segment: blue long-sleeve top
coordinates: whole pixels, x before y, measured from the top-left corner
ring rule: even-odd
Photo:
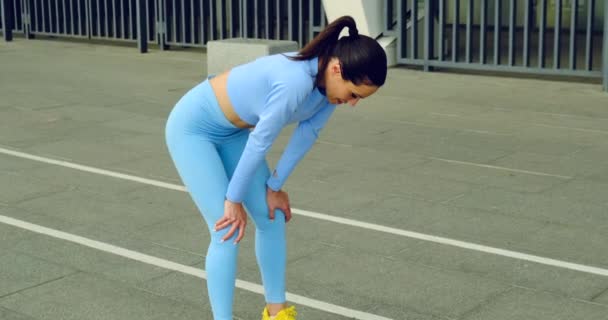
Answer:
[[[288,124],[299,122],[273,173],[267,181],[267,186],[275,191],[279,191],[297,164],[311,147],[336,107],[316,88],[315,81],[318,70],[318,58],[302,61],[292,61],[282,54],[261,57],[252,62],[236,67],[231,70],[227,80],[227,94],[237,115],[246,122],[255,126],[251,132],[243,153],[229,183],[226,198],[234,202],[242,202],[251,179],[257,169],[263,163],[266,154],[282,129]]]

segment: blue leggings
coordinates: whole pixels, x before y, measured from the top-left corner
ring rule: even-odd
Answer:
[[[229,228],[214,233],[213,226],[224,214],[224,200],[229,182],[243,151],[249,135],[249,130],[237,128],[226,119],[218,104],[208,80],[195,87],[180,99],[169,116],[166,127],[166,141],[171,156],[182,180],[207,224],[211,236],[205,263],[208,293],[215,320],[232,320],[233,295],[236,277],[236,265],[239,245],[232,244],[238,232],[229,240],[220,244],[221,238],[228,232]],[[265,162],[256,172],[244,200],[245,207],[255,224],[255,247],[257,260],[261,273],[267,303],[285,303],[285,277],[286,255],[285,218],[281,211],[275,212],[275,221],[271,222],[268,216],[269,210],[266,201],[266,182],[271,174]]]

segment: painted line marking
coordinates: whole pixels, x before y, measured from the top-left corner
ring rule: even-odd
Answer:
[[[608,269],[601,268],[533,255],[472,243],[410,231],[344,218],[332,216],[315,212],[292,208],[292,213],[311,218],[385,233],[400,236],[466,249],[496,255],[572,270],[592,274],[604,276],[608,276]],[[40,157],[25,153],[0,148],[0,153],[66,167],[88,172],[100,174],[131,181],[156,186],[163,188],[186,192],[185,187],[177,185],[130,175],[123,174],[101,169]]]
[[[429,159],[448,163],[479,167],[499,170],[526,174],[540,176],[544,176],[557,178],[567,180],[573,179],[573,177],[546,173],[533,171],[524,170],[516,169],[505,167],[489,165],[477,163],[461,161],[439,158],[433,157],[429,157]]]
[[[41,234],[55,238],[64,240],[109,253],[147,264],[190,275],[207,280],[207,275],[204,270],[145,254],[91,239],[49,228],[27,222],[2,215],[0,215],[0,222],[9,225]],[[286,293],[287,300],[300,305],[309,307],[326,312],[356,319],[365,320],[392,320],[392,319],[360,311],[355,310],[291,293]],[[262,295],[264,295],[264,291],[263,286],[250,282],[236,279],[236,287],[245,290]]]

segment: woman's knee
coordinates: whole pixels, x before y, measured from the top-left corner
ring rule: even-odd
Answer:
[[[275,210],[274,219],[270,220],[269,211],[267,208],[264,210],[259,210],[257,214],[252,214],[255,224],[257,229],[263,231],[268,230],[281,229],[285,229],[285,217],[284,213],[280,210]]]

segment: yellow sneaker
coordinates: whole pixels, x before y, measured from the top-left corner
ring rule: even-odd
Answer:
[[[275,316],[274,320],[296,320],[296,317],[297,313],[295,309],[295,306],[292,306],[282,310]],[[263,309],[262,316],[263,316],[262,320],[270,320],[271,318],[266,308]]]

